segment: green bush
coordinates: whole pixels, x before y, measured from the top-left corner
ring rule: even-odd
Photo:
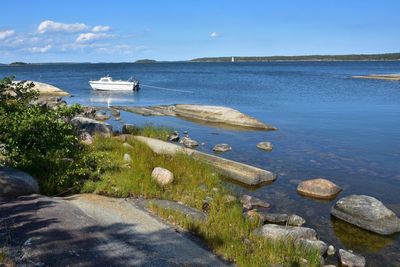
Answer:
[[[72,190],[88,178],[93,178],[97,171],[97,162],[98,154],[89,152],[87,148],[80,144],[73,126],[68,121],[83,109],[78,105],[68,106],[60,106],[51,109],[32,104],[38,97],[38,92],[32,89],[35,84],[22,82],[15,83],[12,76],[0,80],[0,142],[4,146],[7,165],[27,171],[38,178],[43,193],[56,194],[69,189]]]

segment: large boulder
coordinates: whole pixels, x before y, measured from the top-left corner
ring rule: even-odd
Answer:
[[[39,193],[39,187],[37,181],[33,177],[26,173],[15,169],[11,168],[0,167],[0,197],[14,197],[36,193]]]
[[[322,178],[318,178],[314,179],[303,181],[298,185],[297,190],[299,194],[309,197],[321,199],[332,199],[336,197],[337,195],[342,189],[338,186],[332,182],[326,179]]]
[[[381,202],[374,197],[363,195],[351,195],[338,200],[337,202],[331,210],[332,215],[340,219],[364,229],[383,235],[389,235],[400,231],[400,220],[393,211],[389,209]]]
[[[80,132],[86,132],[92,135],[97,134],[108,136],[112,135],[112,126],[106,123],[102,122],[92,119],[81,116],[75,116],[75,117],[71,119],[71,124],[75,126],[78,130]]]

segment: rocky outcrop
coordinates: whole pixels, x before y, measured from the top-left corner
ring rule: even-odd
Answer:
[[[272,151],[273,149],[272,143],[270,142],[259,142],[256,146],[260,149],[267,151]]]
[[[207,219],[207,214],[203,212],[193,208],[177,202],[166,200],[149,200],[147,205],[154,205],[159,208],[161,208],[165,210],[171,210],[175,212],[180,213],[184,215],[192,220],[199,221],[206,221]]]
[[[310,240],[314,240],[314,241],[318,240],[316,231],[313,229],[305,227],[285,226],[273,224],[267,224],[255,230],[255,234],[274,240],[290,239],[297,240],[305,239]]]
[[[39,94],[42,95],[61,96],[69,96],[70,94],[66,92],[59,88],[49,84],[35,81],[26,81],[26,83],[29,83],[33,82],[34,84],[34,85],[33,89],[39,91]],[[17,82],[19,81],[14,81]]]
[[[258,216],[261,222],[264,223],[269,223],[285,225],[294,226],[301,226],[305,224],[306,222],[304,218],[295,214],[290,215],[283,213],[271,213],[267,211],[255,211],[251,210],[246,213],[247,216],[251,217],[256,216]]]
[[[226,152],[232,150],[232,147],[230,145],[226,144],[218,144],[213,147],[213,151],[218,152]]]
[[[400,220],[393,211],[389,209],[381,202],[374,197],[363,195],[350,195],[337,201],[333,208],[330,210],[332,215],[340,219],[364,229],[383,235],[389,235],[400,231]]]
[[[352,76],[352,78],[359,78],[374,79],[389,80],[400,81],[400,74],[369,74],[371,75],[356,76]]]
[[[173,182],[174,178],[173,173],[170,171],[164,168],[160,167],[155,167],[157,168],[154,168],[151,175],[152,177],[159,185],[164,186],[169,184]]]
[[[198,105],[184,104],[175,104],[177,105],[163,106],[131,107],[123,106],[114,106],[111,108],[132,112],[146,116],[175,116],[192,120],[218,124],[223,124],[240,127],[267,130],[277,130],[277,128],[266,124],[256,119],[231,108],[219,106]]]
[[[112,134],[112,126],[106,123],[102,122],[92,119],[80,116],[75,117],[71,119],[71,124],[76,127],[77,130],[82,133],[82,132],[86,132],[90,134],[90,135],[99,134],[107,136],[111,136]]]
[[[148,145],[155,153],[162,154],[168,154],[173,155],[177,153],[183,153],[195,158],[203,161],[211,165],[218,173],[236,181],[249,185],[258,185],[264,183],[276,181],[276,175],[268,171],[252,166],[230,160],[191,149],[181,147],[181,146],[155,139],[141,136],[134,136],[135,139]]]
[[[342,189],[338,186],[332,182],[326,179],[322,178],[315,178],[317,179],[313,179],[300,182],[300,183],[297,188],[298,193],[305,196],[314,198],[323,199],[332,199],[336,197]]]
[[[33,177],[26,173],[12,168],[0,167],[0,197],[4,197],[8,198],[31,194],[35,193],[39,193],[39,187],[37,181]]]
[[[349,251],[343,250],[344,249],[339,249],[339,257],[341,264],[341,266],[346,267],[364,267],[366,264],[365,258],[363,256],[359,255],[357,255]]]

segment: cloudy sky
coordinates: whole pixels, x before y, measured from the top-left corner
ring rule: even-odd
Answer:
[[[373,53],[400,52],[400,0],[337,0],[333,1],[295,0],[213,0],[191,1],[178,0],[162,1],[125,1],[121,0],[105,1],[81,0],[56,1],[40,0],[33,1],[23,0],[2,0],[0,20],[0,63],[7,63],[15,61],[36,62],[128,62],[144,58],[163,60],[182,60],[207,56],[255,56],[321,54]]]

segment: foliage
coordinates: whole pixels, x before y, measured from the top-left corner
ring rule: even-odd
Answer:
[[[108,161],[108,167],[98,181],[88,180],[84,185],[82,191],[117,197],[137,197],[167,199],[181,202],[201,210],[207,197],[209,206],[208,219],[205,223],[192,221],[182,214],[152,206],[152,210],[161,216],[201,236],[209,246],[217,253],[230,260],[234,261],[240,266],[267,266],[275,264],[292,265],[300,264],[302,258],[308,259],[309,266],[319,266],[319,253],[315,251],[307,251],[290,241],[274,242],[262,239],[253,235],[253,230],[259,226],[259,222],[245,219],[242,214],[242,208],[239,201],[227,202],[227,195],[232,193],[224,185],[220,176],[208,165],[183,154],[178,154],[174,156],[155,154],[149,147],[133,138],[128,138],[126,142],[132,147],[123,146],[122,142],[116,139],[97,136],[93,144],[93,150],[103,154]],[[162,187],[155,183],[151,176],[152,169],[159,166],[166,168],[174,174],[173,184]],[[131,156],[132,161],[128,163],[123,160],[125,152]],[[250,242],[242,242],[246,239]]]
[[[80,184],[82,180],[93,176],[96,171],[94,156],[88,153],[87,149],[80,144],[72,125],[68,123],[69,119],[81,111],[80,106],[74,105],[70,107],[60,106],[54,109],[45,108],[32,104],[38,97],[38,92],[33,90],[34,83],[18,82],[13,82],[13,77],[8,77],[0,80],[0,141],[4,146],[7,165],[27,171],[38,178],[44,193],[55,194]]]

